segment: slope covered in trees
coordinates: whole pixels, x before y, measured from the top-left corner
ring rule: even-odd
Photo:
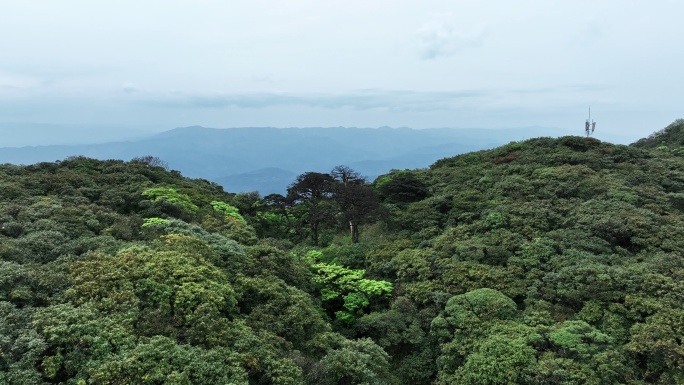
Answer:
[[[378,302],[387,302],[392,285],[364,278],[362,272],[354,270],[316,274],[330,267],[307,254],[296,254],[279,247],[276,240],[257,240],[254,230],[230,202],[233,197],[211,182],[185,179],[178,174],[142,162],[102,161],[76,157],[57,163],[44,163],[23,167],[8,165],[1,166],[0,211],[0,384],[64,383],[271,384],[328,383],[336,378],[362,379],[369,383],[382,383],[389,376],[386,353],[370,339],[350,339],[334,331],[320,307],[320,290],[327,287],[346,293],[366,290]],[[338,358],[353,362],[353,367],[341,367]]]
[[[645,139],[644,137],[631,145],[635,147],[645,149],[656,149],[663,146],[672,149],[678,149],[684,146],[684,119],[679,119],[661,130],[655,132]]]
[[[0,384],[71,383],[232,384],[674,384],[684,382],[684,283],[684,160],[675,154],[604,143],[590,138],[535,139],[440,160],[427,170],[394,170],[370,183],[348,167],[338,166],[329,173],[306,172],[293,181],[286,195],[228,194],[214,183],[186,178],[146,161],[101,161],[80,157],[29,166],[0,165]]]

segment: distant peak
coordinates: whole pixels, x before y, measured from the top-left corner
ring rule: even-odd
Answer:
[[[178,127],[170,130],[164,131],[154,136],[157,137],[167,137],[171,136],[182,135],[191,132],[195,133],[199,131],[203,131],[205,132],[214,130],[216,129],[203,127],[204,126],[194,125],[196,126]]]
[[[171,130],[169,131],[183,130],[187,130],[210,129],[199,125],[193,125],[195,126],[179,127]]]

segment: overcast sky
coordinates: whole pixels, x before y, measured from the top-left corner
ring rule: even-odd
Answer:
[[[675,0],[577,0],[419,0],[135,0],[0,0],[0,123],[43,123],[116,126],[158,131],[188,125],[215,127],[255,126],[460,127],[516,127],[539,126],[575,129],[581,136],[589,105],[597,125],[597,135],[620,135],[628,139],[640,138],[684,116],[683,74],[684,50],[681,28],[684,2]]]

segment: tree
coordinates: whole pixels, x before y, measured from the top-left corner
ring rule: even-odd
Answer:
[[[141,341],[135,348],[120,355],[107,357],[98,369],[93,371],[88,383],[95,384],[130,383],[189,384],[226,384],[245,385],[249,384],[246,371],[241,367],[239,355],[228,349],[218,349],[206,350],[189,345],[182,345],[171,339],[161,336],[155,336],[147,340]]]
[[[301,221],[296,218],[293,213],[294,201],[294,197],[289,195],[285,196],[278,194],[271,194],[264,197],[262,200],[261,210],[256,215],[258,222],[255,227],[260,236],[266,236],[279,237],[291,235],[295,235],[301,240],[306,239],[306,233]]]
[[[326,214],[322,204],[325,199],[331,197],[331,185],[333,181],[333,177],[329,174],[313,172],[308,172],[299,175],[294,183],[288,187],[288,196],[293,202],[305,205],[308,209],[308,223],[313,243],[317,245],[319,241],[319,225],[325,218]]]
[[[189,195],[178,192],[175,188],[169,187],[153,187],[142,192],[142,195],[154,203],[160,204],[163,208],[168,208],[171,213],[174,214],[180,215],[184,213],[189,213],[193,214],[199,211],[198,206],[193,203]]]
[[[477,351],[469,355],[464,364],[452,375],[443,375],[439,384],[462,384],[473,385],[516,384],[526,374],[532,371],[535,363],[535,350],[531,347],[521,338],[512,339],[508,336],[492,335],[483,342]]]
[[[364,310],[371,304],[371,300],[390,297],[394,286],[388,281],[363,278],[366,270],[357,270],[349,269],[333,264],[317,263],[312,266],[317,273],[312,280],[320,285],[322,300],[330,305],[337,319],[349,322],[364,314]],[[341,307],[345,310],[337,310]]]
[[[406,170],[393,170],[390,174],[384,175],[380,177],[375,181],[375,185],[381,196],[384,201],[390,203],[401,204],[419,201],[427,197],[429,194],[427,185],[417,177],[415,172]]]
[[[313,378],[312,383],[328,385],[336,385],[357,384],[368,385],[372,384],[379,385],[387,385],[396,383],[389,370],[389,357],[385,351],[370,339],[364,339],[343,341],[342,346],[338,349],[332,350],[320,360],[317,370],[313,373],[318,374],[318,378]]]
[[[343,165],[338,166],[334,167],[330,174],[335,180],[341,183],[346,186],[352,184],[365,184],[366,182],[365,178],[359,173],[355,171],[347,166]]]
[[[132,161],[130,162],[141,163],[151,167],[160,167],[168,171],[169,167],[168,162],[165,161],[158,157],[150,155],[145,155],[147,156],[136,157],[130,160]]]
[[[337,183],[333,184],[333,198],[338,205],[342,214],[349,227],[352,243],[357,243],[359,239],[359,224],[370,212],[378,206],[378,200],[372,187],[367,184],[365,179],[357,172],[346,166],[337,166],[331,171],[331,175]]]

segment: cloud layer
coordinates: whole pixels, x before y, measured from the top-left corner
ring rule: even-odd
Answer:
[[[166,97],[143,100],[143,103],[172,108],[221,108],[228,107],[251,108],[264,108],[280,106],[302,106],[327,109],[349,108],[357,110],[380,109],[395,111],[428,110],[443,109],[465,104],[472,104],[472,100],[485,96],[485,92],[475,91],[431,92],[401,91],[363,90],[358,92],[340,93],[265,93],[231,94],[177,95],[170,95]]]
[[[272,0],[237,2],[206,0],[92,2],[87,0],[0,2],[0,120],[50,123],[95,122],[126,124],[186,125],[238,120],[244,125],[258,124],[339,126],[344,124],[442,126],[521,126],[529,123],[566,127],[582,124],[587,105],[610,120],[600,127],[645,135],[681,117],[684,98],[678,81],[684,56],[680,37],[671,31],[684,12],[684,3],[667,0],[647,4],[636,0],[575,1],[431,0],[415,2],[344,0],[287,2]]]

